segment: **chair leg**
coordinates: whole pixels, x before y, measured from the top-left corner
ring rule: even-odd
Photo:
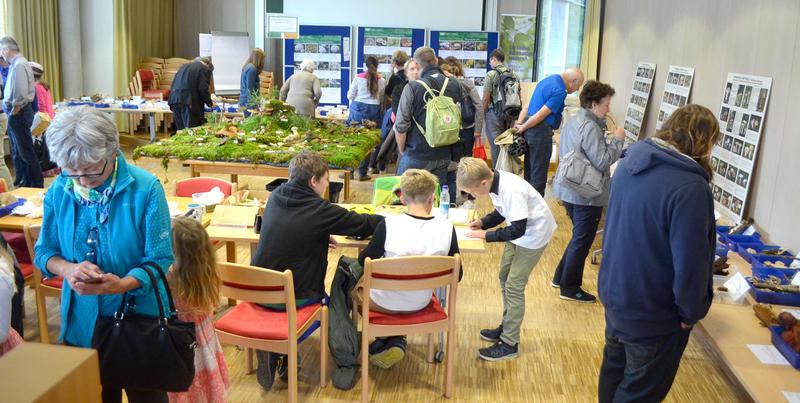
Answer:
[[[434,345],[434,334],[432,333],[428,335],[428,346],[426,359],[428,363],[433,363],[434,361],[435,348]]]
[[[296,403],[298,399],[298,381],[297,342],[297,338],[295,337],[289,342],[288,361],[288,403]]]
[[[369,400],[369,379],[368,375],[369,361],[369,343],[367,331],[368,326],[364,326],[362,330],[361,345],[361,403],[367,403]]]
[[[352,310],[351,312],[352,320],[357,330],[358,326],[358,306],[356,298],[352,298]]]
[[[41,343],[46,344],[50,344],[51,342],[49,333],[49,329],[47,321],[46,299],[42,291],[38,285],[35,286],[36,303],[37,309],[38,323],[40,334],[40,339]]]
[[[329,356],[328,333],[329,328],[328,319],[328,307],[323,305],[321,314],[322,316],[320,324],[321,328],[320,347],[320,388],[326,388],[328,381],[328,362]]]
[[[447,341],[445,363],[445,391],[444,396],[447,398],[451,398],[453,394],[453,367],[455,344],[455,336],[454,331],[450,330],[447,334]]]
[[[255,372],[254,369],[253,357],[254,351],[252,348],[246,348],[245,351],[246,356],[247,374],[252,374]]]

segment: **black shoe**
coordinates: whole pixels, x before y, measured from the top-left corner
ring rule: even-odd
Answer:
[[[515,358],[518,357],[518,344],[513,346],[507,344],[500,340],[497,343],[490,347],[479,349],[479,357],[488,361],[497,361]]]
[[[578,302],[585,303],[593,303],[596,301],[596,297],[588,293],[581,289],[577,289],[579,290],[575,292],[569,292],[565,293],[562,289],[562,292],[559,299]]]
[[[556,282],[551,280],[550,285],[552,287],[557,289],[560,288],[560,284]]]
[[[381,171],[376,167],[374,167],[370,169],[369,173],[374,174],[376,175],[381,173]]]
[[[277,365],[277,373],[284,381],[288,382],[288,355],[280,355]],[[301,369],[301,364],[299,352],[298,354],[297,360],[298,374]]]
[[[260,350],[256,350],[256,355],[258,363],[258,366],[256,370],[256,375],[259,385],[265,390],[270,390],[274,382],[275,375],[278,365],[280,355]]]
[[[22,180],[20,179],[16,179],[13,181],[13,185],[15,188],[19,187],[22,182]]]
[[[359,174],[357,178],[358,181],[367,181],[371,180],[371,177],[367,174],[363,175]]]
[[[480,336],[483,340],[495,343],[499,341],[502,333],[503,328],[501,323],[501,325],[494,329],[484,329],[480,331]]]

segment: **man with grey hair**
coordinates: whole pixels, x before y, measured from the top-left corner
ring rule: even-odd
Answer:
[[[9,64],[9,72],[3,92],[3,109],[8,116],[8,131],[12,146],[12,155],[17,179],[14,184],[18,186],[43,188],[44,183],[40,162],[35,153],[30,129],[34,118],[34,111],[32,103],[35,95],[35,83],[32,70],[28,61],[21,55],[17,42],[12,38],[7,36],[0,39],[0,52],[2,56]]]
[[[168,103],[173,113],[177,130],[199,126],[204,123],[204,106],[213,106],[210,91],[211,74],[214,68],[209,57],[196,57],[193,62],[185,64],[177,71],[172,83]]]

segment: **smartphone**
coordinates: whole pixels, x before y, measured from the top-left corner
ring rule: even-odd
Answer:
[[[103,281],[103,279],[102,277],[99,277],[95,278],[91,278],[83,280],[78,280],[75,282],[80,282],[88,284],[94,284],[99,283]]]

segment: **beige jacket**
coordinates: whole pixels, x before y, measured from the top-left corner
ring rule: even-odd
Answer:
[[[315,113],[315,108],[321,97],[321,93],[320,80],[312,73],[304,71],[300,71],[294,73],[283,85],[280,91],[280,100],[285,102],[293,106],[298,114],[314,117]]]

